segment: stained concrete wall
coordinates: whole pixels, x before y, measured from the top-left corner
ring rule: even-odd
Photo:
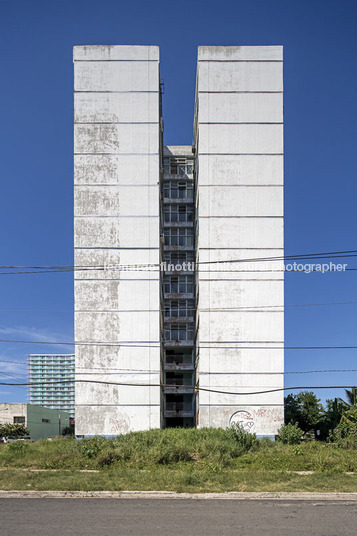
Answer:
[[[199,47],[196,98],[195,142],[197,151],[199,232],[197,242],[199,265],[198,275],[199,295],[199,379],[201,388],[242,393],[237,395],[199,391],[199,426],[227,426],[233,422],[240,422],[248,429],[260,435],[274,435],[283,422],[283,392],[248,395],[248,393],[283,387],[283,351],[274,347],[283,346],[284,291],[283,272],[274,271],[282,268],[281,262],[270,263],[241,261],[283,255],[283,106],[282,47]]]
[[[74,48],[75,110],[74,146],[74,216],[75,266],[75,330],[76,352],[76,433],[80,435],[114,435],[132,430],[141,430],[160,426],[160,360],[159,337],[159,271],[123,271],[118,265],[159,264],[159,143],[160,133],[159,100],[159,49],[154,46],[79,46]],[[120,384],[133,383],[138,386],[113,385],[109,382]],[[153,387],[140,386],[153,383]],[[91,267],[87,271],[80,267]],[[94,380],[102,383],[90,383]]]

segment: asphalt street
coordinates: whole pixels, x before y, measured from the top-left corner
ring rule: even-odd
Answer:
[[[233,535],[246,536],[295,536],[300,535],[319,536],[356,535],[357,501],[327,501],[263,500],[247,499],[243,500],[167,499],[104,499],[58,498],[54,499],[42,498],[6,498],[0,500],[0,536],[64,536],[68,535],[105,536],[119,535],[152,536],[162,535],[189,536]]]

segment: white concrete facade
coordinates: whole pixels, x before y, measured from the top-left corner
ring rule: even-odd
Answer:
[[[284,289],[283,272],[268,271],[282,267],[282,263],[256,262],[239,262],[250,259],[259,259],[283,255],[283,106],[282,47],[199,47],[196,99],[195,138],[197,161],[197,177],[199,228],[197,243],[199,302],[199,387],[212,391],[199,391],[199,426],[227,427],[233,422],[242,422],[247,429],[261,435],[275,435],[283,422],[283,391],[260,394],[247,394],[283,387],[283,349],[275,349],[284,345]],[[239,395],[218,393],[213,391],[240,393]]]
[[[101,435],[114,435],[130,431],[160,427],[160,335],[159,318],[160,296],[158,272],[123,271],[116,269],[116,265],[159,264],[159,186],[160,158],[159,49],[154,46],[79,46],[74,48],[75,110],[74,144],[75,288],[76,394],[76,432],[78,436]],[[131,388],[124,384],[137,384]]]
[[[188,417],[199,426],[226,427],[236,421],[259,435],[274,436],[283,422],[283,391],[249,394],[283,387],[284,353],[284,280],[281,262],[251,261],[283,256],[283,104],[282,47],[199,47],[198,56],[194,137],[193,147],[179,146],[163,148],[161,142],[159,51],[155,46],[80,46],[74,48],[75,81],[74,188],[76,395],[76,431],[78,435],[110,435],[164,426],[167,418]],[[158,264],[167,255],[185,251],[183,244],[164,244],[165,236],[177,229],[195,230],[194,245],[188,244],[187,250],[196,260],[195,287],[190,295],[171,290],[165,300],[165,275],[156,269],[141,271],[117,270],[115,265]],[[182,324],[196,323],[197,333],[191,343],[196,349],[193,368],[182,360],[182,370],[173,373],[175,364],[165,362],[165,351],[187,346],[187,342],[172,339],[165,345],[164,308],[186,298],[194,300],[198,310],[191,320],[181,320]],[[188,369],[201,389],[189,415],[168,408],[185,406],[190,387],[185,384]],[[163,219],[164,209],[177,210],[190,203],[194,206],[191,220]],[[178,193],[170,200],[164,192],[178,187],[193,188],[194,195]],[[164,395],[184,393],[185,401],[173,402],[172,396],[165,407]],[[180,172],[178,167],[194,161],[195,171]],[[182,390],[172,383],[179,373],[184,376]],[[179,318],[166,319],[172,332]],[[160,388],[167,378],[172,382]]]

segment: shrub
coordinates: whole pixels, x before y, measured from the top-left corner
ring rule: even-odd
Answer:
[[[290,423],[285,425],[285,424],[281,426],[278,432],[277,440],[283,443],[283,444],[296,445],[302,441],[303,431],[299,428],[297,423],[293,424]]]
[[[118,450],[109,450],[98,455],[97,462],[99,467],[103,467],[110,466],[115,463],[124,460],[123,454]]]
[[[8,444],[7,447],[8,451],[12,452],[13,453],[19,453],[23,454],[25,452],[29,449],[29,444],[23,441],[15,441],[13,442]]]
[[[236,442],[246,451],[250,450],[253,446],[257,443],[256,434],[246,431],[243,426],[238,423],[234,423],[227,429],[229,437],[233,439]]]
[[[19,438],[30,435],[30,431],[22,424],[12,424],[6,423],[4,424],[0,424],[0,437],[14,437]]]
[[[91,459],[97,457],[104,444],[106,443],[106,439],[99,436],[94,436],[96,437],[82,439],[80,443],[80,450],[82,455],[87,458]]]
[[[357,407],[353,406],[345,411],[338,426],[330,433],[328,440],[334,443],[338,447],[345,448],[353,450],[357,450]]]

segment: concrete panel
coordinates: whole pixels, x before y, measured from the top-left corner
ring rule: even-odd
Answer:
[[[131,218],[121,218],[120,221],[116,218],[77,218],[75,226],[74,237],[75,247],[110,247],[126,247],[130,248],[139,247],[158,247],[159,233],[159,223],[158,218],[147,218],[143,217]]]
[[[73,46],[73,57],[74,61],[101,61],[105,60],[120,61],[126,60],[129,61],[159,61],[159,46],[145,46],[131,45],[127,46],[123,45],[85,45],[83,46]]]
[[[160,370],[160,348],[153,346],[143,347],[142,345],[132,346],[117,346],[105,345],[101,346],[81,344],[76,347],[76,355],[78,362],[76,369],[77,373],[115,373],[119,372],[124,373],[131,371],[146,371],[151,374],[157,374]]]
[[[75,264],[76,268],[75,275],[75,280],[86,279],[96,279],[100,280],[121,279],[158,279],[159,253],[159,249],[147,250],[133,250],[87,249],[77,249],[75,252]]]
[[[75,123],[126,123],[146,123],[150,122],[157,123],[159,116],[159,97],[158,93],[152,93],[145,92],[141,93],[74,93]]]
[[[283,155],[200,155],[199,160],[199,175],[198,179],[200,187],[213,184],[220,185],[283,185]]]
[[[230,62],[198,62],[198,91],[221,92],[244,91],[252,91],[256,92],[267,91],[282,91],[283,87],[283,74],[281,62],[244,62],[240,63]]]
[[[232,314],[221,312],[216,312],[206,313],[202,312],[200,315],[200,330],[199,345],[204,347],[209,345],[218,346],[217,351],[224,343],[228,341],[227,346],[232,346],[230,342],[238,342],[243,341],[242,346],[245,346],[244,341],[250,341],[254,343],[260,341],[277,342],[276,346],[283,346],[284,334],[284,317],[283,313],[260,312],[239,312]],[[261,346],[265,346],[265,344],[257,344]]]
[[[159,129],[157,124],[125,124],[121,125],[115,124],[94,124],[78,125],[74,125],[74,151],[76,154],[87,153],[121,154],[125,153],[142,154],[158,154],[159,148]]]
[[[279,374],[240,374],[232,373],[228,370],[223,374],[200,374],[200,387],[209,388],[225,391],[234,391],[245,393],[245,392],[262,391],[272,389],[279,389],[283,387],[284,381],[283,373]],[[202,393],[201,402],[204,403],[204,393]],[[228,396],[237,396],[235,395],[223,395],[223,399]]]
[[[122,155],[74,155],[74,184],[87,184],[89,185],[102,184],[151,184],[157,185],[159,178],[159,154],[155,155]]]
[[[156,273],[156,280],[150,281],[133,281],[127,280],[121,281],[101,280],[103,281],[87,280],[75,280],[76,306],[76,311],[86,311],[93,310],[94,312],[99,310],[110,311],[121,310],[124,321],[126,315],[122,312],[126,310],[138,312],[131,316],[137,315],[138,320],[141,314],[146,314],[144,311],[149,311],[154,304],[158,309],[159,301],[159,297],[157,294],[159,283],[159,277]],[[130,307],[129,297],[137,299],[141,306],[140,310]],[[140,292],[146,290],[145,296],[140,296]],[[155,278],[155,273],[150,275]]]
[[[75,91],[89,91],[102,92],[106,91],[123,92],[149,91],[158,92],[159,88],[159,65],[157,62],[119,61],[121,62],[103,61],[97,62],[75,62],[74,67],[74,87]]]
[[[284,278],[284,271],[283,264],[280,260],[275,263],[266,263],[262,265],[262,263],[246,263],[242,264],[238,263],[219,263],[221,264],[212,263],[208,265],[200,265],[199,275],[200,283],[208,282],[210,281],[212,286],[216,280],[221,280],[229,284],[229,282],[235,281],[239,284],[248,281],[254,286],[255,282],[264,282],[268,285],[270,281],[275,282],[282,282]],[[228,250],[232,255],[233,258],[235,250]]]
[[[159,203],[159,186],[154,187],[141,185],[139,186],[92,186],[76,187],[74,197],[74,216],[103,216],[110,217],[117,216],[126,217],[142,216],[147,217],[151,216],[159,217],[160,212]],[[131,202],[135,198],[135,205]]]
[[[277,389],[281,388],[279,385],[269,386],[265,388],[261,387],[254,388],[246,387],[236,387],[228,385],[224,387],[218,387],[212,384],[209,389],[216,390],[220,390],[233,393],[240,393],[237,395],[216,393],[212,392],[209,393],[204,391],[200,391],[200,408],[204,407],[205,405],[216,406],[232,405],[241,404],[253,406],[267,404],[279,405],[281,402],[280,391],[273,392],[268,394],[264,391],[272,389]],[[261,394],[247,394],[250,393],[255,393],[261,390]]]
[[[201,93],[199,99],[199,106],[200,124],[207,122],[210,123],[277,123],[283,121],[283,93]]]
[[[198,46],[198,61],[210,61],[214,60],[227,61],[247,61],[251,60],[260,61],[266,61],[270,60],[279,61],[283,59],[283,46]]]
[[[283,190],[280,186],[274,187],[248,187],[210,186],[212,187],[199,189],[200,209],[200,218],[209,217],[221,217],[228,218],[236,216],[246,216],[250,217],[257,216],[283,216]]]
[[[92,405],[80,407],[80,411],[76,417],[76,433],[79,435],[117,435],[126,433],[133,431],[146,430],[150,428],[160,428],[160,406],[100,406]]]
[[[76,268],[75,275],[75,280],[86,279],[97,279],[101,280],[114,279],[128,279],[136,278],[148,279],[146,278],[158,279],[159,253],[158,249],[137,250],[133,249],[116,250],[104,249],[77,249],[75,252],[75,264]]]
[[[283,151],[283,127],[279,124],[227,124],[223,125],[217,124],[202,124],[200,127],[200,153],[231,154],[281,154]]]
[[[232,406],[204,407],[200,407],[199,422],[199,427],[203,427],[212,426],[225,428],[235,422],[240,423],[246,429],[258,435],[276,435],[279,429],[284,422],[284,411],[283,406],[279,405],[274,406],[262,405],[253,407],[247,403],[246,405]]]
[[[102,383],[90,383],[92,376],[84,375],[79,374],[76,378],[76,382],[83,382],[77,402],[78,405],[85,404],[89,405],[94,400],[105,400],[106,405],[144,406],[153,405],[160,405],[160,388],[158,386],[160,382],[159,374],[153,377],[143,376],[142,374],[120,375],[98,375],[95,380]],[[147,387],[148,384],[153,384],[153,387]]]
[[[204,219],[200,220],[200,231],[198,245],[199,248],[266,248],[275,248],[280,247],[283,243],[283,220],[280,218],[259,218],[239,219],[232,218],[228,220],[222,219]]]
[[[219,274],[214,273],[211,277],[214,280],[210,280],[210,274],[206,273],[199,277],[200,290],[199,303],[199,310],[211,310],[214,308],[229,308],[233,313],[225,312],[225,316],[230,314],[234,317],[239,310],[243,310],[248,315],[257,310],[266,312],[273,311],[282,311],[284,307],[284,285],[283,281],[259,280],[244,280],[244,274],[236,274],[236,278],[243,277],[242,281],[234,280],[222,280]]]
[[[113,281],[105,280],[101,281],[87,280],[75,280],[76,292],[76,308],[84,309],[93,307],[95,303],[96,297],[98,298],[97,305],[98,310],[108,310],[112,309],[148,311],[152,308],[157,309],[159,302],[159,279],[154,280],[133,280]],[[86,292],[90,292],[93,296],[86,296]]]
[[[277,257],[281,259],[283,253],[282,248],[270,249],[254,249],[250,248],[246,249],[234,249],[230,250],[220,249],[200,249],[200,253],[199,262],[203,264],[206,261],[227,261],[224,265],[227,269],[245,267],[253,266],[258,268],[264,266],[264,262]],[[239,264],[233,262],[229,263],[230,259],[234,261],[240,261]],[[270,268],[271,264],[267,262],[267,266]],[[209,265],[202,266],[207,269]],[[282,261],[276,261],[277,264]],[[272,263],[273,267],[276,263]],[[215,269],[218,266],[214,265]]]
[[[271,342],[270,344],[264,344],[264,349],[254,348],[254,346],[263,346],[261,345],[248,345],[253,348],[235,349],[219,349],[200,348],[199,353],[199,359],[200,381],[207,382],[210,377],[210,372],[215,373],[225,373],[229,372],[242,373],[242,378],[249,373],[261,373],[268,374],[277,373],[282,374],[284,362],[284,350],[278,350],[269,348],[269,346],[278,346]]]
[[[126,313],[109,311],[111,312],[75,312],[75,318],[77,323],[76,330],[76,342],[91,342],[101,344],[113,343],[124,344],[139,341],[150,341],[156,346],[159,341],[159,314],[145,312],[137,313]],[[138,325],[141,320],[142,324]]]

